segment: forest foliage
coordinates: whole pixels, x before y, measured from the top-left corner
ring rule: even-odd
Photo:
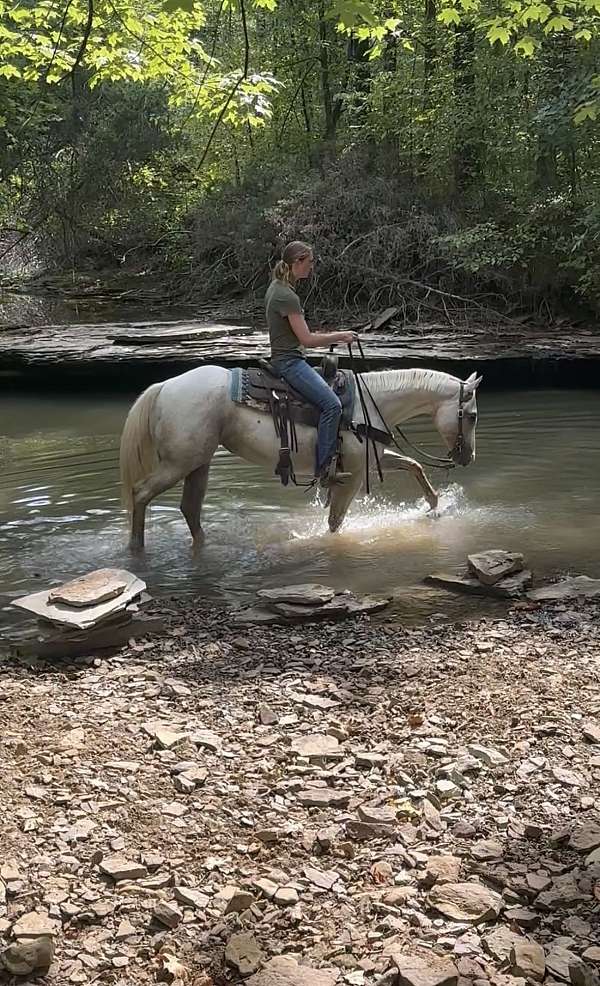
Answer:
[[[284,240],[296,236],[313,241],[320,260],[312,300],[317,307],[371,307],[390,302],[402,304],[407,318],[451,317],[465,300],[503,312],[597,311],[600,305],[600,0],[309,0],[0,0],[0,242],[5,266],[18,253],[57,268],[150,271],[166,277],[176,293],[205,298],[263,292],[270,262]]]

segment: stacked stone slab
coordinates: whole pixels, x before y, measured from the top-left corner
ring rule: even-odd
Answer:
[[[521,596],[532,582],[532,573],[524,567],[524,557],[521,553],[496,549],[490,550],[467,556],[467,574],[458,574],[436,573],[427,577],[425,581],[452,590],[482,595],[488,595],[503,598],[513,598]]]
[[[271,623],[304,622],[321,619],[340,619],[361,614],[376,612],[385,608],[391,601],[390,597],[357,596],[348,590],[337,590],[329,586],[318,584],[308,583],[258,591],[258,605],[240,611],[234,618],[236,622],[244,624]]]
[[[160,622],[143,614],[143,607],[150,599],[145,582],[126,570],[105,568],[94,571],[82,577],[53,588],[34,593],[13,601],[13,605],[37,616],[37,633],[21,645],[25,651],[43,656],[71,656],[121,646],[132,636],[156,632],[160,627]]]

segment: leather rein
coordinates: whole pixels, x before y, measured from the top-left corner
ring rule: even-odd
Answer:
[[[406,446],[414,452],[423,460],[422,464],[435,468],[449,470],[456,466],[455,456],[459,459],[464,447],[464,418],[465,388],[464,381],[460,381],[457,430],[457,436],[452,450],[444,457],[432,455],[418,445],[412,442],[398,426],[393,427]],[[394,445],[401,453],[406,454],[406,448],[402,447],[394,436],[363,377],[365,370],[358,370],[351,343],[347,345],[351,369],[355,376],[360,400],[367,427],[371,427],[370,417],[363,392],[365,391],[385,428],[389,439],[388,443]],[[366,358],[359,338],[356,342],[364,368],[366,365]],[[375,442],[373,440],[373,449],[379,474],[382,480],[382,474]],[[367,439],[366,458],[366,470],[368,475],[368,441]]]

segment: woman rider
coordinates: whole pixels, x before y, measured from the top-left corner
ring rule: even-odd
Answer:
[[[271,348],[271,362],[276,372],[310,403],[320,410],[317,439],[315,474],[325,485],[343,482],[350,474],[337,471],[333,477],[329,475],[333,457],[336,453],[338,430],[342,409],[340,400],[320,375],[306,360],[305,349],[326,346],[339,343],[352,343],[358,338],[354,331],[311,332],[306,322],[299,298],[294,288],[297,282],[310,276],[314,264],[313,249],[299,240],[287,244],[273,271],[272,280],[266,294],[266,316]]]

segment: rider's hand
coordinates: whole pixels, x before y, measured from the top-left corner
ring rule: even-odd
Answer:
[[[358,339],[358,333],[354,331],[345,331],[339,333],[339,340],[341,343],[350,344],[355,343]]]

